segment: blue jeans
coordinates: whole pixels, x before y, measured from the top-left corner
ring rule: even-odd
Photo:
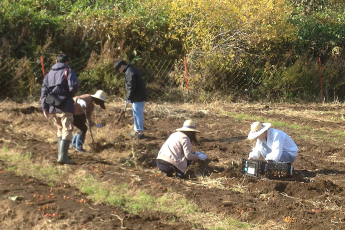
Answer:
[[[165,161],[156,159],[156,164],[158,168],[158,169],[166,174],[166,176],[171,177],[173,176],[173,173],[175,173],[177,177],[182,178],[184,178],[184,173],[182,172],[176,167],[170,163]],[[193,162],[191,161],[187,161],[187,167]]]
[[[295,161],[295,157],[291,156],[287,151],[283,151],[281,156],[279,160],[281,162],[289,162],[291,163]],[[267,155],[273,151],[268,147],[266,143],[262,143],[262,147],[263,147],[260,152],[261,152],[261,153],[264,158],[266,158]]]
[[[145,101],[141,102],[132,102],[132,107],[134,122],[134,131],[144,131],[144,113]]]

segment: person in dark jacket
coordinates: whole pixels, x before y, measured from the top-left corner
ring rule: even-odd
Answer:
[[[64,164],[74,164],[76,163],[68,158],[68,151],[70,143],[73,137],[72,133],[73,129],[73,115],[75,111],[73,96],[79,89],[78,79],[74,72],[68,67],[68,56],[64,54],[59,54],[56,61],[51,70],[45,77],[41,89],[41,102],[44,116],[47,117],[51,115],[53,117],[53,121],[57,128],[58,150],[58,162]],[[48,104],[46,100],[49,95],[53,95],[62,101],[59,106]]]
[[[136,139],[144,139],[144,118],[143,114],[144,110],[145,102],[147,99],[147,93],[145,83],[139,70],[131,65],[126,63],[124,60],[119,60],[114,64],[114,69],[125,75],[125,83],[127,92],[126,103],[132,103],[132,108],[134,120],[134,133],[129,135]]]

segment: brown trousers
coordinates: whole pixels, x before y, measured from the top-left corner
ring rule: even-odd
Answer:
[[[57,128],[57,137],[61,137],[63,141],[64,140],[68,140],[71,141],[73,137],[72,130],[73,132],[73,113],[57,113],[53,114],[53,121]]]

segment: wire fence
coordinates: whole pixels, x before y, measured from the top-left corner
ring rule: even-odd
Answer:
[[[211,69],[201,70],[196,67],[191,59],[185,58],[181,59],[158,60],[146,59],[139,59],[129,62],[134,66],[140,70],[146,83],[149,99],[155,101],[184,101],[188,100],[189,102],[219,98],[236,97],[249,98],[249,94],[260,82],[260,77],[253,74],[244,75],[234,72],[231,73],[215,71]],[[40,96],[41,85],[44,77],[55,63],[56,55],[52,54],[17,60],[7,58],[0,61],[0,85],[2,93],[2,97],[8,97],[14,100],[20,101],[29,100],[38,100]],[[90,57],[70,58],[69,67],[75,72],[78,77],[80,88],[79,94],[90,93],[94,93],[100,89],[104,90],[108,95],[112,95],[124,98],[126,94],[124,82],[124,76],[114,70],[114,62],[117,60],[113,58],[107,58],[91,55]]]
[[[146,83],[149,100],[156,101],[205,102],[203,101],[222,100],[234,101],[239,100],[257,100],[259,95],[267,96],[274,93],[274,87],[266,86],[266,91],[262,87],[268,82],[274,86],[278,78],[270,77],[269,79],[260,72],[250,71],[243,71],[243,69],[222,69],[218,67],[205,67],[191,58],[186,57],[182,59],[151,60],[153,59],[135,59],[129,62],[140,70]],[[0,60],[0,85],[3,99],[7,97],[17,101],[40,100],[41,85],[44,77],[55,63],[56,58],[56,54],[46,54],[30,58],[23,58],[19,60],[9,58]],[[101,88],[110,96],[125,98],[126,94],[124,76],[113,69],[116,58],[93,54],[86,57],[70,58],[69,67],[75,72],[78,77],[80,88],[78,95],[87,93],[92,94]],[[317,82],[320,76],[315,76]],[[316,63],[316,72],[318,71],[317,62]],[[316,99],[320,95],[315,95]],[[284,94],[279,96],[283,98]]]

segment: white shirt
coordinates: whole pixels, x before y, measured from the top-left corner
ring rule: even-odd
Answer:
[[[264,138],[263,140],[257,139],[256,144],[252,151],[249,155],[249,158],[255,160],[259,159],[261,152],[263,148],[262,144],[264,143],[271,149],[271,153],[267,154],[265,158],[265,160],[273,160],[278,162],[280,159],[282,155],[283,151],[289,152],[288,153],[295,158],[296,157],[298,152],[298,148],[297,146],[289,136],[284,132],[276,129],[270,128],[267,131],[267,142]]]

